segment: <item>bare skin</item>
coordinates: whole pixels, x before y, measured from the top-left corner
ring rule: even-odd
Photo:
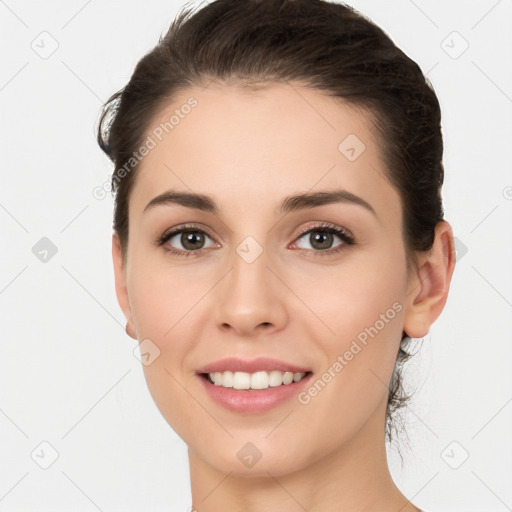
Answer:
[[[151,339],[161,353],[144,371],[150,392],[166,421],[188,445],[193,507],[200,512],[226,511],[335,512],[411,512],[420,510],[401,493],[391,478],[386,457],[384,431],[388,389],[403,330],[412,337],[424,337],[445,305],[455,261],[452,230],[447,222],[439,222],[432,250],[418,255],[418,267],[408,274],[403,234],[400,195],[386,179],[380,149],[368,115],[315,91],[293,84],[273,84],[259,91],[250,91],[233,84],[211,84],[205,89],[198,87],[183,90],[152,122],[154,128],[193,95],[198,105],[143,159],[130,200],[128,249],[124,263],[117,235],[112,236],[117,298],[127,320],[127,331],[137,340]],[[262,414],[234,413],[213,402],[205,392],[196,370],[205,364],[231,355],[249,359],[264,355],[310,368],[316,380],[324,374],[368,326],[378,326],[378,331],[308,403],[302,403],[295,397]],[[279,214],[274,212],[287,196],[343,189],[367,202],[373,210],[349,200]],[[150,200],[169,189],[208,195],[220,206],[216,214],[176,204],[158,205],[143,212]],[[351,245],[334,233],[326,250],[315,243],[318,221],[350,231],[355,243]],[[155,241],[171,228],[193,223],[187,230],[203,233],[203,243],[185,247],[178,233],[159,247]],[[338,147],[351,133],[366,146],[353,162]],[[250,441],[262,455],[260,461],[248,468],[236,455]],[[263,250],[250,264],[236,250],[250,236]],[[165,248],[191,253],[188,257],[171,254]]]

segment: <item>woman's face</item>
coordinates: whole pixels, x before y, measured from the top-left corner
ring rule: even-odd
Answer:
[[[119,301],[142,347],[145,376],[151,393],[163,416],[189,447],[190,456],[226,473],[258,475],[289,473],[352,446],[372,454],[382,443],[388,388],[414,286],[408,279],[400,197],[384,176],[384,166],[368,116],[316,91],[289,84],[275,84],[256,92],[236,86],[212,84],[205,89],[193,88],[182,91],[165,111],[160,112],[147,133],[154,143],[141,163],[130,199],[127,265],[121,269],[117,244],[113,246]],[[236,357],[246,363],[265,357],[281,362],[238,367],[251,375],[259,370],[306,370],[305,378],[293,384],[272,385],[266,390],[242,390],[211,384],[200,374],[206,365],[221,361],[218,371],[235,369],[220,360]],[[166,191],[190,196],[186,206],[180,200],[148,204]],[[171,235],[161,246],[157,242],[163,235],[179,228],[189,231]],[[205,196],[217,206],[214,211],[193,195]],[[246,374],[239,374],[235,386],[245,386]],[[172,127],[161,128],[174,115]]]

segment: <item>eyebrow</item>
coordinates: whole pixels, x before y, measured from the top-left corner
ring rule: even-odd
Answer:
[[[339,203],[353,204],[363,207],[376,216],[374,208],[366,201],[360,197],[346,190],[336,190],[319,192],[298,194],[286,197],[275,211],[276,215],[330,204]],[[212,213],[218,216],[220,209],[213,199],[207,195],[187,192],[181,192],[173,190],[169,190],[152,199],[144,208],[143,213],[157,206],[178,204],[182,206]]]

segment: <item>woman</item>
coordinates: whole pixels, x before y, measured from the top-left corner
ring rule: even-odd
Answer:
[[[216,0],[195,13],[184,9],[156,47],[140,60],[128,84],[106,102],[97,139],[116,166],[111,182],[116,195],[112,246],[117,298],[127,320],[126,333],[139,341],[147,385],[164,418],[188,446],[193,509],[201,512],[274,510],[411,512],[420,510],[399,491],[390,474],[384,445],[395,427],[393,412],[406,402],[400,379],[400,367],[407,358],[406,341],[425,336],[445,305],[455,262],[452,229],[444,219],[440,192],[443,175],[439,101],[417,65],[399,50],[382,30],[347,6],[316,0]]]

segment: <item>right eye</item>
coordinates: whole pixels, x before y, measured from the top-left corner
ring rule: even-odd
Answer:
[[[214,247],[216,243],[212,239],[204,230],[191,226],[183,226],[172,230],[163,234],[158,241],[158,246],[164,246],[164,249],[172,254],[179,256],[186,256],[195,255],[200,252],[205,248]],[[210,239],[213,243],[205,247],[206,239]]]

